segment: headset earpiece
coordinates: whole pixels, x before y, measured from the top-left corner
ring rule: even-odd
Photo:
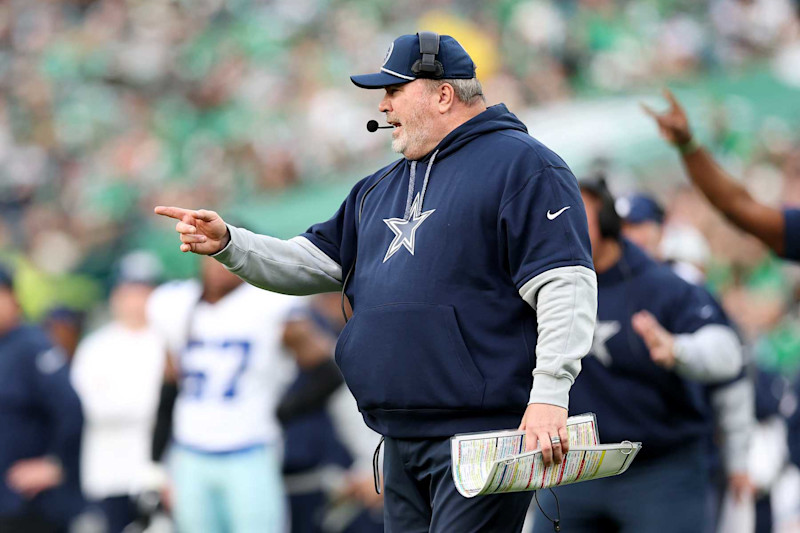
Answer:
[[[603,194],[601,198],[602,204],[599,216],[599,223],[601,234],[607,238],[619,239],[621,234],[621,218],[616,210],[615,199],[608,188],[604,179],[601,179],[601,185],[603,190]]]
[[[417,78],[425,78],[440,79],[444,77],[444,69],[442,63],[435,58],[439,52],[439,33],[424,31],[418,33],[420,53],[421,59],[415,61],[411,68],[411,70]]]
[[[603,176],[597,176],[581,183],[581,187],[592,193],[600,199],[601,203],[600,209],[598,215],[598,224],[602,236],[606,238],[612,238],[617,240],[620,238],[622,227],[622,220],[616,210],[615,204],[615,200]]]

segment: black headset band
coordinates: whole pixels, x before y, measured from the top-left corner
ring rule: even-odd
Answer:
[[[436,70],[436,56],[439,51],[439,35],[433,32],[424,31],[418,33],[419,41],[419,45],[421,57],[420,70],[424,72],[429,72],[434,73]]]
[[[619,239],[621,231],[621,219],[616,210],[614,197],[610,190],[604,177],[598,176],[586,180],[581,183],[581,187],[599,198],[601,204],[598,216],[600,231],[603,237]]]
[[[439,52],[440,42],[440,37],[438,33],[427,31],[418,32],[419,48],[421,58],[413,64],[411,70],[417,77],[438,79],[444,77],[444,70],[442,64],[437,58]]]

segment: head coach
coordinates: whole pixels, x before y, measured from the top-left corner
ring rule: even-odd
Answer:
[[[212,255],[244,280],[267,290],[293,294],[341,291],[350,299],[354,313],[337,343],[336,359],[368,425],[385,437],[385,531],[519,531],[531,494],[521,493],[467,500],[456,493],[450,469],[449,436],[459,433],[520,426],[528,431],[528,448],[542,447],[546,462],[560,461],[569,444],[565,427],[570,388],[591,345],[596,312],[596,287],[586,217],[577,182],[564,160],[527,134],[527,129],[504,105],[486,106],[473,61],[459,43],[449,36],[425,32],[398,37],[390,46],[379,72],[350,77],[358,87],[385,90],[379,108],[392,128],[392,148],[404,157],[358,182],[332,218],[285,242],[226,224],[214,211],[158,206],[154,212],[177,219],[182,251]]]

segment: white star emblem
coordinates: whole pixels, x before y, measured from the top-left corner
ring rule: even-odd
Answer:
[[[414,256],[415,233],[424,220],[434,213],[436,209],[420,213],[421,206],[419,192],[412,203],[411,211],[408,219],[402,218],[394,218],[384,219],[384,221],[395,236],[388,248],[385,256],[383,260],[384,263],[404,246]]]
[[[611,357],[606,345],[606,342],[620,331],[621,327],[619,321],[597,321],[590,353],[596,357],[600,363],[607,367],[612,363]]]

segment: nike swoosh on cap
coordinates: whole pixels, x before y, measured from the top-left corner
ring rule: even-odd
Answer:
[[[566,210],[570,208],[572,206],[566,206],[554,213],[552,213],[548,210],[546,215],[549,220],[553,220],[556,218]]]

